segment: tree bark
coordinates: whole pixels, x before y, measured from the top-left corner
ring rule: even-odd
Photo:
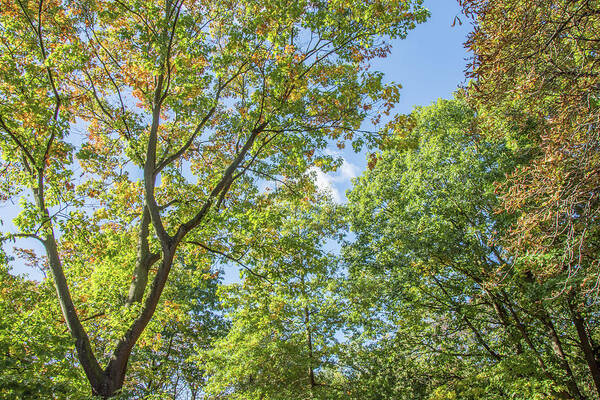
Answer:
[[[573,323],[576,329],[579,339],[579,344],[585,359],[595,387],[599,399],[600,397],[600,367],[594,353],[588,333],[585,327],[585,322],[580,312],[575,307],[571,301],[568,301],[569,309],[571,313]]]
[[[304,306],[304,319],[306,332],[306,336],[307,344],[309,352],[309,363],[308,368],[310,387],[311,391],[316,385],[315,377],[313,367],[313,351],[312,336],[312,332],[310,326],[309,312],[308,307]]]
[[[142,218],[140,222],[140,230],[138,238],[138,247],[136,265],[132,282],[130,286],[127,302],[128,305],[141,301],[148,281],[148,276],[151,265],[158,261],[161,257],[157,254],[150,253],[148,238],[149,234],[150,214],[148,208],[144,207]]]
[[[158,271],[153,281],[149,294],[144,303],[144,306],[140,314],[117,344],[112,357],[106,368],[105,373],[107,380],[107,384],[98,388],[98,394],[107,397],[113,396],[122,387],[124,380],[128,362],[132,349],[146,327],[154,313],[161,295],[166,283],[173,261],[175,250],[174,246],[164,255]]]
[[[99,364],[92,350],[88,335],[81,323],[74,305],[61,261],[54,233],[52,221],[45,203],[44,190],[44,170],[40,169],[37,176],[38,182],[38,186],[34,190],[34,195],[36,203],[42,219],[42,228],[45,232],[45,236],[42,242],[45,249],[62,313],[64,317],[68,329],[75,342],[75,346],[78,358],[91,385],[97,385],[102,383],[103,379],[102,369]]]
[[[579,389],[566,355],[564,352],[562,344],[551,319],[546,310],[541,305],[539,315],[539,319],[545,327],[548,335],[551,341],[551,346],[558,359],[559,364],[565,372],[567,376],[566,384],[569,391],[578,399],[585,399]]]

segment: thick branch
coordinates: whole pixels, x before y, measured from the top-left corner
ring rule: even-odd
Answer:
[[[150,267],[160,259],[160,255],[156,253],[151,253],[149,247],[148,234],[149,236],[149,225],[151,220],[148,208],[144,207],[142,218],[140,222],[140,229],[138,239],[138,244],[136,265],[132,282],[130,286],[127,302],[128,305],[141,301],[147,284],[149,271]]]
[[[579,346],[583,353],[590,373],[592,377],[597,394],[600,396],[600,366],[598,361],[595,356],[590,340],[590,336],[585,327],[585,322],[581,314],[574,305],[571,299],[568,300],[568,305],[573,323],[576,329],[580,342]]]
[[[8,134],[15,143],[23,152],[25,156],[32,164],[32,165],[36,165],[35,160],[30,152],[23,144],[19,139],[15,132],[12,131],[6,124],[1,115],[0,116],[0,125]]]
[[[38,178],[38,186],[34,191],[35,200],[42,218],[43,218],[45,227],[45,236],[42,241],[46,251],[57,294],[63,315],[70,333],[75,340],[75,345],[79,360],[93,388],[102,381],[103,377],[102,370],[92,350],[89,338],[79,319],[74,305],[71,296],[58,251],[57,245],[52,226],[52,222],[45,204],[44,193],[44,181],[41,169]]]
[[[185,152],[190,147],[194,140],[214,113],[216,109],[216,105],[211,108],[207,114],[197,126],[195,130],[190,137],[186,143],[177,151],[160,162],[154,173],[157,174],[168,165],[182,156]],[[216,96],[215,103],[218,101],[220,89]]]
[[[225,171],[221,179],[211,192],[202,207],[196,215],[188,221],[182,224],[177,231],[175,238],[175,243],[181,241],[185,235],[200,224],[210,208],[215,199],[221,194],[225,192],[233,178],[234,171],[238,168],[253,145],[255,140],[268,124],[268,122],[263,122],[256,127],[251,133],[241,150]]]
[[[160,214],[160,210],[155,198],[154,194],[156,174],[155,175],[158,132],[160,122],[161,98],[162,88],[164,80],[164,74],[159,75],[157,85],[155,89],[152,117],[152,123],[149,136],[146,155],[146,161],[144,167],[144,177],[145,199],[151,218],[151,220],[162,246],[164,252],[171,242],[171,239],[164,227]]]
[[[236,78],[246,71],[243,70],[247,63],[243,63],[240,67],[228,80],[223,83],[218,83],[213,106],[196,127],[192,134],[180,149],[160,162],[154,174],[157,174],[168,165],[183,155],[190,147],[195,139],[202,130],[206,124],[214,114],[218,106],[218,104],[222,91]],[[164,94],[162,98],[164,100]]]
[[[154,314],[172,266],[176,246],[168,246],[163,252],[162,261],[154,278],[148,295],[145,301],[142,309],[139,315],[125,334],[119,341],[116,346],[110,361],[104,373],[107,378],[107,385],[111,386],[105,389],[109,393],[114,393],[114,391],[122,387],[128,362],[132,349]]]

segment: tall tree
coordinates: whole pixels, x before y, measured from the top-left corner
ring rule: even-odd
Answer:
[[[600,285],[599,237],[600,193],[600,101],[600,30],[600,8],[596,2],[559,0],[546,2],[510,1],[489,2],[469,0],[462,2],[466,13],[473,16],[476,27],[468,43],[474,54],[472,74],[473,80],[472,100],[480,112],[487,115],[491,134],[515,139],[515,147],[528,150],[534,154],[531,162],[516,171],[503,188],[505,210],[520,212],[520,218],[506,237],[506,245],[512,249],[527,270],[540,281],[557,280],[561,282],[553,296],[563,295],[568,305],[571,322],[576,329],[578,341],[594,383],[596,395],[600,395],[600,364],[598,354],[593,349],[594,338],[591,330],[578,317],[587,312],[592,319],[595,311],[585,309],[597,301]],[[520,129],[521,135],[514,138],[514,126],[527,126],[526,130]]]
[[[504,140],[489,141],[481,129],[481,117],[460,100],[441,101],[431,106],[415,110],[411,115],[398,117],[391,126],[387,149],[372,159],[371,168],[357,183],[349,197],[350,216],[357,241],[346,246],[345,253],[350,268],[349,299],[358,326],[356,340],[359,357],[349,363],[356,380],[365,381],[352,387],[373,389],[382,380],[386,384],[379,386],[388,398],[465,399],[536,398],[594,398],[590,385],[595,377],[586,369],[578,344],[568,339],[576,336],[575,327],[567,322],[569,301],[551,296],[563,283],[556,280],[540,284],[497,240],[512,226],[515,216],[496,212],[502,201],[495,192],[496,184],[519,163],[527,161],[511,151]],[[596,326],[595,318],[589,317],[581,325],[588,328]],[[374,371],[373,365],[387,369],[385,373]],[[405,368],[414,372],[407,381]],[[359,392],[357,398],[370,396]]]
[[[339,235],[339,220],[332,205],[308,195],[294,200],[265,205],[259,213],[253,213],[250,219],[254,227],[243,233],[247,237],[260,237],[259,242],[253,244],[251,250],[237,258],[245,267],[242,282],[222,287],[220,293],[231,321],[231,329],[201,361],[208,362],[211,375],[206,391],[217,397],[225,394],[232,399],[327,399],[336,393],[328,373],[335,361],[337,345],[336,333],[342,326],[339,297],[336,292],[341,278],[338,259],[324,248],[326,243]]]
[[[130,356],[155,313],[179,253],[200,254],[199,245],[235,229],[228,224],[227,210],[253,206],[251,198],[260,180],[298,180],[311,165],[331,166],[331,158],[321,153],[328,140],[351,139],[365,118],[387,111],[398,97],[397,85],[384,85],[381,73],[368,71],[368,60],[388,54],[387,38],[402,37],[428,14],[419,1],[207,1],[167,0],[163,3],[124,0],[67,2],[56,0],[2,2],[0,6],[1,61],[0,66],[0,141],[3,199],[21,195],[22,212],[15,221],[18,231],[4,236],[34,238],[44,246],[60,306],[81,365],[95,395],[111,397],[122,389]],[[101,302],[111,306],[111,328],[105,337],[80,315],[87,303],[78,288],[88,285],[107,288],[96,292]]]

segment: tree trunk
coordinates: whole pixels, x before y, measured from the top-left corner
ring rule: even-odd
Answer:
[[[575,307],[571,301],[568,301],[569,310],[571,311],[572,321],[576,329],[580,342],[580,347],[583,353],[599,399],[600,397],[600,367],[594,353],[589,336],[585,327],[585,322],[579,311]]]
[[[311,390],[316,386],[316,384],[313,367],[313,354],[312,333],[310,327],[309,312],[308,307],[305,306],[304,309],[306,336],[307,344],[309,352],[309,365],[308,367],[309,379]]]
[[[546,328],[547,333],[551,340],[551,346],[558,359],[560,366],[565,372],[567,376],[566,386],[575,398],[582,399],[586,398],[581,394],[566,355],[563,349],[562,344],[551,319],[546,310],[541,305],[540,310],[539,318]]]
[[[510,322],[506,311],[499,300],[487,290],[484,292],[486,292],[499,319],[501,323],[504,327],[506,333],[514,347],[517,354],[523,354],[523,349],[519,336],[517,332],[515,332]]]

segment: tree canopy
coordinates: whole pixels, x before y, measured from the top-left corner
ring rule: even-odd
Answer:
[[[421,0],[320,1],[88,0],[0,0],[0,202],[11,211],[0,220],[0,398],[56,398],[321,400],[592,399],[600,397],[599,218],[599,55],[600,9],[593,1],[458,0],[473,30],[465,43],[471,54],[466,83],[451,98],[416,106],[409,114],[392,114],[402,87],[371,66],[390,55],[392,40],[403,39],[430,15]],[[366,167],[342,201],[325,192],[316,174],[333,172],[346,162],[333,149],[348,145],[366,157]],[[35,281],[14,272],[18,264],[38,269],[44,277]]]

